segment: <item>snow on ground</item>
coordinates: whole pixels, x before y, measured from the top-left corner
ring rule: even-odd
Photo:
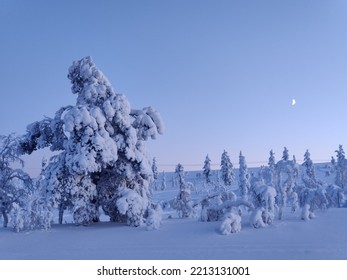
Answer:
[[[179,219],[172,209],[164,209],[163,224],[159,230],[147,231],[145,227],[130,227],[124,224],[111,223],[106,221],[86,227],[71,224],[55,225],[48,231],[36,231],[20,233],[14,233],[11,228],[5,229],[0,227],[0,259],[20,260],[25,259],[82,259],[127,259],[131,260],[150,259],[158,260],[187,259],[193,260],[208,259],[257,259],[274,260],[309,259],[315,260],[342,259],[347,260],[347,208],[330,208],[329,210],[316,212],[316,218],[307,222],[303,221],[299,218],[301,212],[291,213],[288,208],[282,221],[276,219],[273,224],[264,228],[255,229],[249,225],[248,216],[242,217],[242,231],[226,236],[220,234],[219,229],[221,222],[200,222],[197,218]],[[173,199],[179,191],[170,181],[170,176],[167,176],[167,189],[163,191],[154,191],[155,201]],[[191,172],[190,177],[191,181],[198,182],[196,175]],[[193,191],[195,197],[200,196],[199,191]],[[69,221],[69,215],[65,219]]]
[[[165,219],[160,230],[148,231],[143,227],[136,228],[120,224],[105,222],[86,227],[79,227],[71,224],[55,225],[48,231],[36,231],[24,233],[15,233],[10,229],[0,229],[0,259],[134,259],[218,259],[323,259],[347,259],[347,208],[335,208],[322,212],[318,212],[316,219],[306,222],[299,219],[297,214],[287,215],[283,221],[276,220],[274,224],[266,228],[256,229],[250,227],[246,221],[241,232],[227,236],[222,235],[217,231],[221,222],[200,222],[195,219]]]

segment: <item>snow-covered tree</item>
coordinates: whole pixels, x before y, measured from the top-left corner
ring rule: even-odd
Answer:
[[[148,230],[154,230],[159,229],[162,223],[162,209],[159,203],[158,205],[151,205],[153,206],[149,208],[148,213],[148,217],[146,221],[147,229]]]
[[[276,166],[274,154],[273,150],[270,150],[269,154],[270,154],[268,162],[268,166],[261,166],[261,168],[259,174],[260,179],[264,182],[263,183],[269,186],[275,186],[275,184],[276,178],[275,180],[276,172]]]
[[[211,161],[208,155],[207,154],[204,162],[203,170],[203,174],[205,177],[206,182],[208,185],[211,181]]]
[[[331,160],[331,164],[334,168],[336,165],[336,160],[332,155]]]
[[[331,184],[326,188],[326,192],[328,201],[328,206],[331,207],[339,207],[337,208],[343,207],[346,201],[346,197],[342,188],[336,185],[332,184]]]
[[[304,174],[302,179],[306,187],[311,188],[316,188],[319,183],[316,178],[313,163],[310,157],[310,154],[308,150],[307,149],[304,155],[304,160],[303,164],[302,164],[305,169],[305,174]]]
[[[258,184],[252,184],[250,191],[250,195],[252,199],[252,202],[255,208],[252,215],[251,220],[251,225],[255,227],[261,227],[265,224],[271,224],[274,220],[275,212],[277,208],[276,203],[276,199],[277,193],[274,187],[265,185],[260,180]],[[259,213],[262,218],[261,222],[257,220]]]
[[[18,208],[23,207],[23,204],[32,190],[33,184],[30,176],[21,169],[13,169],[11,164],[18,164],[23,168],[24,163],[18,152],[19,138],[12,134],[5,136],[0,136],[0,213],[3,218],[3,223],[4,227],[8,226],[10,212],[14,206]]]
[[[234,182],[235,178],[233,170],[233,166],[231,162],[230,158],[227,152],[224,150],[221,157],[221,174],[222,180],[225,186],[229,186]]]
[[[289,152],[287,148],[285,146],[284,148],[282,158],[282,160],[286,161],[289,160]]]
[[[162,175],[161,190],[165,190],[166,188],[166,175],[164,170],[162,173]]]
[[[239,156],[239,185],[240,193],[243,199],[246,200],[247,200],[250,187],[250,174],[249,174],[245,158],[242,154],[241,150]]]
[[[51,163],[44,177],[50,188],[50,192],[55,196],[54,201],[65,201],[62,195],[67,197],[68,203],[76,223],[86,224],[98,220],[98,209],[100,205],[112,221],[127,221],[128,224],[136,226],[142,224],[149,206],[149,185],[153,179],[150,161],[146,150],[145,143],[149,138],[154,139],[163,132],[163,125],[159,113],[150,107],[139,110],[132,109],[125,95],[115,93],[108,80],[95,65],[89,56],[73,63],[69,70],[68,77],[72,84],[72,92],[77,95],[76,105],[64,107],[58,110],[53,119],[46,118],[42,121],[34,123],[28,126],[27,133],[22,139],[20,147],[23,153],[30,153],[38,148],[49,147],[54,151],[62,151]],[[62,204],[56,203],[57,208]],[[62,181],[67,179],[67,184]],[[62,206],[63,210],[68,206]]]
[[[337,158],[335,166],[336,174],[335,180],[335,184],[339,186],[345,190],[347,193],[347,162],[345,157],[345,153],[342,145],[339,145],[339,149],[335,151],[337,155],[336,156]]]
[[[275,160],[275,154],[272,149],[271,149],[269,153],[270,157],[269,155],[268,164],[269,168],[274,169],[275,167],[275,163],[276,165]]]
[[[158,174],[158,170],[155,156],[153,159],[151,168],[153,173],[153,178],[154,182],[155,190],[157,190],[157,184]]]
[[[299,204],[302,210],[301,215],[302,220],[307,220],[311,219],[315,217],[314,212],[315,210],[320,209],[326,209],[329,203],[328,198],[326,191],[326,190],[323,185],[319,185],[315,188],[311,188],[305,187],[296,186],[298,190]]]
[[[27,230],[34,230],[39,229],[48,230],[51,226],[53,216],[49,202],[48,202],[45,194],[42,189],[37,188],[35,191],[28,195],[28,197],[21,203],[23,204],[14,203],[13,208],[11,215],[11,221],[13,228],[16,232]]]
[[[289,154],[287,148],[284,148],[283,156],[282,160],[278,161],[276,164],[275,184],[275,188],[277,193],[276,201],[279,211],[279,219],[282,219],[283,215],[283,210],[289,201],[292,207],[292,211],[295,211],[298,205],[298,197],[296,192],[294,189],[298,175],[299,171],[299,167],[293,160],[289,160]]]
[[[175,172],[178,179],[179,185],[180,190],[178,195],[174,201],[173,206],[177,211],[180,218],[186,218],[192,216],[194,212],[194,210],[192,206],[191,195],[192,184],[190,183],[186,183],[185,180],[185,175],[184,168],[182,164],[178,164],[176,167]]]
[[[321,181],[316,178],[315,173],[314,166],[312,160],[311,160],[309,151],[307,150],[304,155],[304,163],[302,164],[304,168],[304,173],[302,177],[303,186],[296,186],[296,192],[298,195],[298,200],[299,204],[302,209],[301,215],[302,219],[307,220],[314,216],[314,210],[319,209],[325,209],[328,205],[328,196],[325,187]]]

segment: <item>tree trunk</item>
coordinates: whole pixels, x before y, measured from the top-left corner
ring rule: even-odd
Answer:
[[[63,205],[59,205],[59,224],[62,224],[63,223],[63,219],[64,209]]]
[[[3,224],[4,228],[7,228],[9,219],[8,220],[8,215],[6,211],[7,210],[3,210],[2,213],[4,221]]]

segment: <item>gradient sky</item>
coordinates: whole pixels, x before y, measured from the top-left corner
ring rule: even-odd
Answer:
[[[236,168],[240,149],[245,156],[249,166],[267,163],[269,150],[273,148],[277,161],[281,158],[283,147],[287,146],[291,155],[295,154],[298,161],[302,160],[305,150],[309,148],[313,161],[329,161],[339,144],[347,145],[347,83],[347,1],[296,0],[284,1],[211,0],[139,1],[92,1],[0,0],[0,77],[1,81],[0,134],[25,133],[26,125],[47,116],[52,116],[62,105],[75,104],[76,97],[71,92],[67,74],[68,68],[74,60],[90,55],[99,69],[107,76],[116,91],[125,94],[135,109],[151,105],[161,113],[166,129],[165,134],[148,145],[152,156],[156,156],[159,168],[173,169],[179,161],[188,169],[201,169],[206,155],[210,156],[215,168],[219,167],[222,150],[227,150]],[[26,158],[28,170],[39,171],[36,159],[42,157],[40,153]],[[293,98],[297,101],[295,106],[290,105]]]

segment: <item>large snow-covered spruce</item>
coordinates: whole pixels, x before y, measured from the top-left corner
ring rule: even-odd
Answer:
[[[131,225],[137,226],[143,223],[149,206],[149,185],[153,178],[150,159],[147,154],[145,143],[149,138],[154,139],[164,131],[163,123],[158,112],[151,107],[147,107],[142,110],[132,109],[126,97],[121,94],[116,94],[108,80],[95,65],[90,57],[86,57],[80,60],[75,61],[69,69],[68,77],[72,84],[72,92],[77,95],[76,105],[60,108],[53,119],[47,118],[42,121],[28,125],[27,134],[22,138],[21,147],[23,153],[30,153],[37,149],[49,146],[53,151],[60,151],[59,155],[53,158],[46,169],[43,177],[46,182],[47,188],[51,194],[52,203],[63,212],[67,208],[72,211],[76,223],[87,224],[98,219],[98,209],[100,205],[112,221],[126,221]]]

